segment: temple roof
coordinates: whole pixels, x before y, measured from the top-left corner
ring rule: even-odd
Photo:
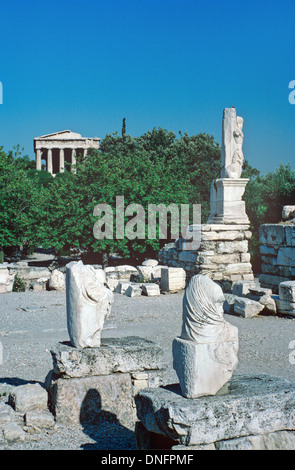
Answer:
[[[82,138],[81,134],[73,132],[70,130],[65,130],[57,132],[56,132],[38,137],[35,138],[35,140],[42,139],[50,139],[48,140],[55,139],[80,139]]]

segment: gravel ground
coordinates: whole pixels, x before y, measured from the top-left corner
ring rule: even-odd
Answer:
[[[0,298],[0,339],[3,351],[3,360],[0,366],[0,393],[10,385],[23,384],[37,381],[43,383],[47,374],[52,368],[50,349],[58,342],[69,340],[66,323],[65,293],[51,291],[38,293],[32,292],[4,294]],[[182,303],[183,293],[150,297],[129,298],[116,293],[111,315],[105,323],[102,337],[120,337],[134,335],[153,340],[162,346],[167,361],[171,366],[166,378],[167,383],[176,383],[177,379],[172,367],[171,342],[181,331]],[[295,319],[269,316],[260,316],[250,319],[225,314],[225,319],[239,328],[239,363],[234,374],[268,374],[285,378],[295,383],[295,366],[289,362],[289,343],[295,339]],[[117,423],[104,423],[99,426],[73,426],[65,427],[58,424],[52,433],[46,434],[40,440],[10,445],[8,449],[76,450],[81,449],[104,450],[128,450],[135,449],[134,433]]]

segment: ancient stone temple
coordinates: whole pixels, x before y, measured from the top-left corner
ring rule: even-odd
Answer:
[[[236,115],[236,108],[224,108],[222,127],[222,163],[221,178],[216,179],[211,183],[210,198],[210,215],[206,224],[189,226],[186,237],[179,239],[173,244],[166,245],[159,253],[159,259],[161,264],[173,267],[182,267],[186,272],[187,281],[195,274],[201,274],[209,276],[210,278],[223,284],[228,281],[233,282],[241,280],[252,282],[254,278],[248,250],[248,241],[251,237],[250,224],[246,211],[245,203],[242,199],[248,180],[240,177],[242,172],[243,158],[242,144],[244,136],[242,131],[243,119]],[[191,240],[197,240],[197,232],[201,232],[201,240],[197,250]]]
[[[75,166],[77,154],[85,158],[88,149],[91,148],[98,149],[101,139],[96,137],[94,138],[90,138],[82,137],[81,134],[75,133],[69,130],[65,130],[58,132],[41,136],[34,139],[34,150],[36,154],[36,170],[42,170],[42,159],[46,165],[46,171],[54,175],[60,172],[64,172],[66,169],[70,170],[74,164]]]

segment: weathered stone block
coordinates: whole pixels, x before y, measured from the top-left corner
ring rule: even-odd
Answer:
[[[208,264],[232,264],[239,263],[240,261],[240,255],[239,253],[227,254],[214,254],[209,256],[205,255],[205,257],[203,253],[199,253],[197,260],[199,264],[207,265]]]
[[[122,265],[120,266],[112,267],[108,267],[104,269],[107,279],[117,279],[121,280],[130,281],[132,276],[134,276],[138,275],[138,272],[136,268],[132,266],[126,265]]]
[[[118,420],[127,427],[132,425],[133,410],[132,403],[132,386],[130,374],[117,373],[117,374],[69,379],[60,378],[52,383],[50,390],[50,397],[51,409],[55,416],[56,422],[64,424],[73,423],[77,424],[85,422],[90,423],[96,423],[99,419]]]
[[[140,278],[142,278],[144,282],[147,282],[151,280],[152,279],[152,275],[154,268],[153,266],[137,266],[137,268]]]
[[[242,274],[242,279],[245,280],[250,281],[254,281],[254,274],[252,273],[246,273]],[[232,280],[234,280],[233,276],[232,275]]]
[[[197,259],[197,253],[189,251],[182,251],[181,253],[180,251],[179,258],[178,256],[179,261],[190,262],[195,263]]]
[[[248,295],[247,293],[247,298],[258,302],[262,305],[264,306],[264,312],[270,314],[274,315],[277,313],[277,309],[275,299],[269,294],[261,295],[257,295],[251,294],[251,289]],[[264,290],[272,292],[269,288]]]
[[[49,429],[54,427],[55,423],[53,415],[48,411],[28,411],[24,416],[24,422],[30,433],[33,432],[39,432],[44,429]]]
[[[277,264],[283,266],[290,266],[295,267],[295,247],[280,247],[278,251]]]
[[[140,297],[142,294],[142,287],[141,289],[140,285],[129,285],[129,286],[124,293],[124,295],[125,295],[132,298],[135,297]]]
[[[285,230],[284,225],[280,224],[264,224],[260,226],[259,231],[259,237],[261,244],[271,246],[275,246],[282,245],[285,241]]]
[[[218,242],[216,248],[216,252],[219,253],[247,253],[248,251],[248,241],[246,240],[242,240],[240,241],[235,241],[231,242],[227,241],[223,242]]]
[[[120,294],[124,294],[130,286],[131,284],[130,282],[126,281],[120,281],[117,286],[115,290],[115,292]]]
[[[156,296],[160,295],[160,288],[158,284],[154,283],[146,283],[142,284],[142,289],[143,295],[150,296]]]
[[[5,423],[13,421],[12,420],[12,413],[14,413],[11,407],[12,406],[7,405],[3,403],[0,403],[0,428],[1,430],[1,426]],[[1,435],[1,431],[0,433]]]
[[[247,298],[237,298],[235,301],[234,305],[234,309],[235,313],[240,314],[242,317],[247,318],[251,318],[254,316],[258,315],[264,308],[264,306],[258,302],[251,300]]]
[[[234,283],[232,293],[233,295],[241,297],[246,296],[249,292],[250,288],[255,286],[254,282],[248,281],[238,281]]]
[[[11,404],[15,411],[24,413],[28,411],[35,410],[46,410],[48,401],[48,396],[46,391],[40,384],[36,383],[37,384],[31,384],[21,385],[14,388],[10,395],[9,400]]]
[[[291,302],[295,302],[295,281],[288,281],[286,282],[282,282],[279,286],[279,294],[280,300],[282,300]]]
[[[261,255],[272,256],[277,256],[278,250],[278,249],[274,247],[270,247],[265,245],[260,245],[260,251]]]
[[[154,342],[139,337],[131,336],[133,337],[115,338],[102,338],[100,347],[96,348],[75,348],[66,344],[58,344],[51,352],[53,363],[54,371],[57,375],[70,378],[75,378],[98,375],[107,375],[119,372],[123,373],[135,371],[154,370],[158,370],[164,368],[163,355],[163,350]]]
[[[158,261],[157,260],[149,259],[147,260],[145,260],[142,264],[142,266],[149,266],[154,267],[158,265]]]
[[[286,240],[286,245],[288,246],[295,247],[295,225],[287,225],[285,226]]]
[[[227,440],[220,441],[215,443],[216,450],[295,450],[295,431],[278,431],[276,432],[258,435],[249,436]]]
[[[202,235],[202,240],[205,241],[217,241],[222,240],[226,241],[243,240],[245,237],[244,232],[236,231],[223,231],[219,232],[213,231],[209,231],[211,232],[203,232]]]
[[[233,314],[234,312],[234,306],[235,300],[239,297],[236,295],[231,294],[227,293],[224,293],[225,303],[224,301],[223,308],[225,313],[229,314]]]
[[[251,259],[251,257],[250,253],[241,253],[240,258],[241,262],[244,263],[250,263]]]
[[[184,269],[182,268],[172,268],[170,267],[166,268],[166,267],[161,269],[161,290],[165,292],[171,292],[180,290],[185,288],[186,278],[186,274]]]
[[[282,220],[285,221],[291,219],[295,217],[295,206],[293,205],[287,205],[283,207],[282,212]]]
[[[235,264],[229,264],[224,266],[223,271],[224,273],[237,274],[252,273],[252,265],[249,263],[237,263]]]
[[[268,274],[260,274],[259,277],[259,281],[262,287],[268,287],[272,288],[275,293],[277,289],[278,291],[278,285],[282,282],[289,281],[290,279],[286,277],[279,276],[275,276]]]
[[[26,434],[19,424],[13,421],[11,421],[3,424],[2,429],[4,440],[9,441],[7,442],[21,441],[25,441],[26,438]]]
[[[219,441],[232,439],[255,435],[264,435],[268,433],[280,431],[295,431],[295,385],[284,379],[265,375],[241,376],[232,376],[228,384],[228,392],[210,397],[202,397],[189,400],[182,396],[179,385],[171,385],[155,389],[141,390],[135,398],[138,418],[147,430],[164,436],[186,446],[210,444]]]
[[[293,316],[295,316],[295,302],[290,302],[285,300],[275,299],[276,304],[278,313],[282,315]]]

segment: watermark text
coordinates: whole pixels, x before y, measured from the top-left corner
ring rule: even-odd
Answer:
[[[291,340],[293,341],[290,341],[288,348],[292,350],[291,351],[289,355],[289,363],[293,365],[295,365],[295,340]]]
[[[293,105],[295,104],[295,80],[291,80],[293,81],[290,81],[289,85],[289,89],[290,89],[294,90],[290,92],[289,96],[288,100],[289,98],[289,103]]]
[[[164,204],[148,204],[147,211],[142,205],[134,203],[129,204],[126,208],[124,202],[124,196],[117,196],[115,210],[108,204],[99,204],[94,208],[93,215],[99,217],[93,228],[93,234],[96,239],[117,239],[121,240],[125,238],[130,240],[141,239],[154,239],[165,240],[169,239],[176,240],[181,237],[187,241],[187,246],[182,247],[185,250],[196,250],[200,247],[201,239],[201,204],[195,204],[170,204],[167,206]],[[190,225],[190,216],[192,215],[193,225]]]

